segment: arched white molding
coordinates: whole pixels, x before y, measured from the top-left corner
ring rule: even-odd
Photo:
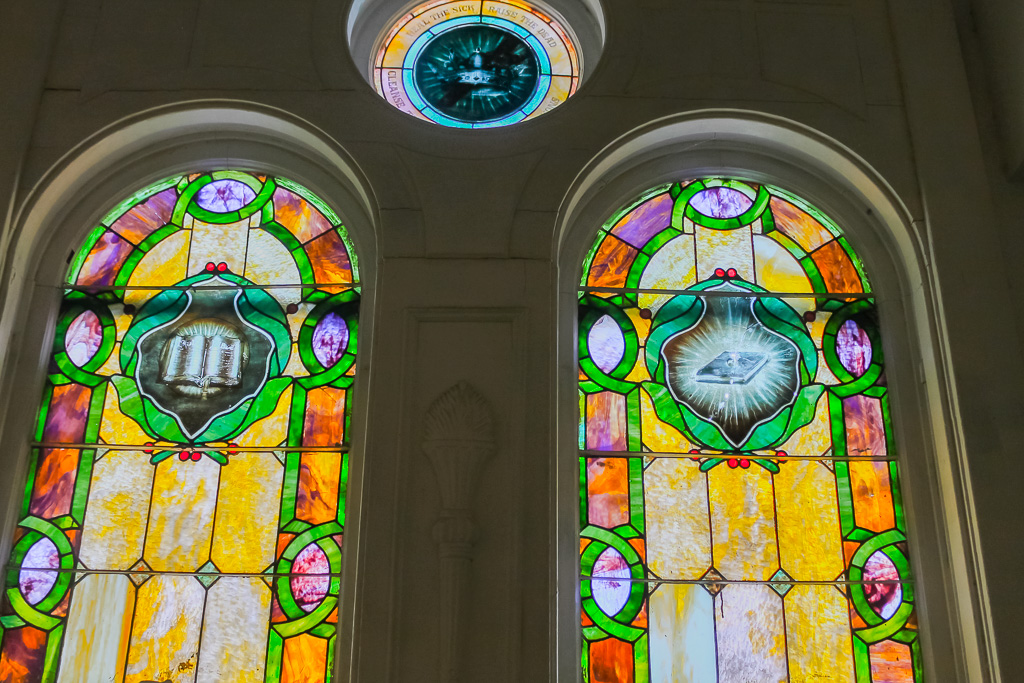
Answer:
[[[37,412],[69,255],[114,204],[152,182],[187,170],[237,168],[276,174],[301,183],[327,202],[338,214],[355,244],[361,271],[360,347],[371,348],[379,216],[375,198],[366,178],[352,158],[323,131],[282,110],[243,101],[203,100],[155,108],[118,121],[78,144],[49,169],[18,205],[0,248],[0,349],[6,350],[0,368],[0,438],[6,447],[0,451],[0,467],[7,473],[0,488],[0,558],[8,558],[28,461],[28,440]],[[358,355],[356,393],[363,398],[354,405],[347,504],[348,510],[340,603],[338,650],[335,656],[336,676],[349,681],[355,618],[361,498],[369,365],[365,353]]]
[[[803,197],[836,221],[865,263],[879,306],[898,438],[912,558],[918,592],[926,673],[930,680],[997,681],[999,676],[966,455],[937,279],[929,269],[930,249],[923,223],[915,220],[897,194],[871,166],[849,149],[817,131],[781,117],[739,110],[704,110],[658,119],[619,138],[594,157],[576,178],[560,207],[552,249],[558,268],[557,342],[558,436],[556,468],[555,566],[558,599],[553,632],[558,650],[552,678],[562,683],[575,682],[579,668],[578,540],[576,536],[578,512],[576,323],[577,293],[584,257],[600,225],[621,206],[653,186],[686,178],[719,174],[778,185]]]

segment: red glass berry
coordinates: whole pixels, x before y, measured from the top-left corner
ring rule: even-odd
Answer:
[[[146,454],[152,454],[154,449],[150,448],[149,449],[145,449],[142,451]],[[152,447],[154,444],[150,442],[143,444],[148,447]]]
[[[286,312],[289,314],[293,314],[297,313],[299,309],[298,305],[294,303],[289,303],[286,308]]]
[[[735,268],[730,268],[726,271],[726,275],[730,278],[734,278],[737,276],[737,272]]]
[[[741,458],[739,462],[741,468],[745,469],[749,468],[750,464],[750,463],[749,459],[745,458]]]
[[[651,319],[653,315],[649,308],[642,308],[639,312],[640,318],[647,320]]]
[[[736,458],[732,458],[728,459],[727,463],[730,468],[735,468],[738,466],[739,462]]]
[[[183,461],[187,461],[189,459],[189,455],[187,451],[182,451],[178,454],[179,460]]]
[[[211,272],[215,271],[216,267],[212,262],[208,262],[205,267],[205,271]]]
[[[789,454],[786,451],[780,450],[776,452],[776,456],[779,457],[785,457]]]
[[[200,452],[193,452],[191,455],[191,460],[195,462],[199,461],[202,457],[202,453]]]
[[[222,272],[224,272],[228,270],[226,262],[222,262],[217,265],[217,271]]]
[[[715,276],[720,277],[724,277],[725,275],[725,270],[721,268],[716,268],[714,272]]]

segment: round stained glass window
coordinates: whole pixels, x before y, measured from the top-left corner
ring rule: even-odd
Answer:
[[[379,94],[396,107],[416,117],[452,127],[481,128],[508,125],[546,113],[566,100],[577,88],[580,76],[580,55],[572,35],[550,12],[525,3],[488,0],[446,1],[422,4],[400,17],[382,39],[376,52],[373,82]]]

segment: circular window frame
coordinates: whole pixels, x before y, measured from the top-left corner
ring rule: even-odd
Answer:
[[[373,91],[395,109],[414,119],[451,128],[476,129],[503,127],[534,119],[559,107],[581,88],[597,65],[605,40],[605,16],[599,0],[524,0],[539,12],[548,14],[569,39],[576,52],[576,80],[565,99],[549,109],[544,109],[542,97],[525,116],[509,121],[515,114],[501,119],[477,122],[466,122],[448,117],[433,117],[419,113],[420,107],[411,102],[408,109],[398,106],[385,97],[375,82],[378,53],[406,15],[428,3],[403,0],[355,0],[349,12],[346,29],[351,55],[356,67]]]

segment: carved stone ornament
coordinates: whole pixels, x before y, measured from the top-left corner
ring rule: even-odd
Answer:
[[[496,449],[492,414],[488,401],[467,383],[461,381],[437,397],[425,414],[422,447],[433,467],[437,478],[442,507],[441,514],[433,528],[433,538],[438,545],[440,561],[439,610],[440,680],[445,683],[456,683],[459,679],[459,670],[462,618],[469,592],[473,542],[476,536],[476,527],[470,511],[480,470]]]

